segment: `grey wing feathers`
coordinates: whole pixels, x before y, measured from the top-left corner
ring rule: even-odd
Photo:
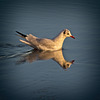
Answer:
[[[40,45],[41,46],[48,48],[48,49],[51,48],[53,49],[55,46],[55,44],[52,40],[48,39],[37,39],[37,41]]]
[[[16,31],[20,36],[21,37],[22,37],[26,40],[19,40],[22,42],[34,48],[40,49],[43,50],[54,49],[55,48],[55,44],[54,41],[53,41],[49,39],[44,39],[46,38],[42,39],[38,38],[32,35],[33,34],[25,35],[23,34],[17,31]]]

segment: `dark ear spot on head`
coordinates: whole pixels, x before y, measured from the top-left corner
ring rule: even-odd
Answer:
[[[67,32],[65,31],[62,33],[65,34]]]

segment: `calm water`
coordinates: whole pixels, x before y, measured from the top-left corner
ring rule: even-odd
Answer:
[[[44,0],[41,1],[37,0],[31,0],[26,1],[22,0],[0,0],[0,100],[100,100],[100,64],[99,60],[100,52],[99,53],[100,47],[99,45],[100,41],[100,12],[100,4],[99,0],[67,0],[63,1],[55,0],[57,1],[52,0],[48,1]],[[64,41],[63,47],[63,51],[51,52],[40,52],[32,50],[32,48],[19,42],[19,38],[15,32],[16,30],[27,34],[31,33],[41,38],[46,37],[52,38],[58,34],[62,30],[66,28],[68,28],[76,39],[68,38]],[[66,69],[59,64],[64,60],[71,66]],[[75,60],[73,64],[69,63],[74,60]]]

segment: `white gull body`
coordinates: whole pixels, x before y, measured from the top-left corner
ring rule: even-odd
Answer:
[[[51,39],[43,38],[38,38],[38,37],[31,35],[33,34],[25,35],[23,34],[17,31],[16,31],[19,35],[21,37],[25,39],[26,40],[21,40],[20,38],[20,41],[36,49],[40,50],[49,51],[53,51],[62,49],[62,46],[64,41],[66,37],[71,37],[75,39],[75,37],[71,35],[71,32],[67,29],[64,30],[58,34],[55,38]]]

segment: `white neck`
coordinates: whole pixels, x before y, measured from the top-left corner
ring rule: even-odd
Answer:
[[[64,38],[63,33],[58,34],[54,39],[53,37],[53,41],[60,47],[58,48],[62,48],[63,43],[65,39],[65,36]]]

